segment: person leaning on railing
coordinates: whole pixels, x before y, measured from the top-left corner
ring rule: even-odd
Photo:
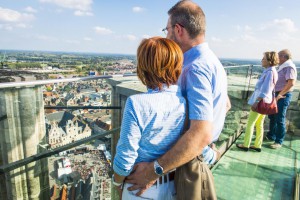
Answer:
[[[256,84],[255,89],[248,102],[249,105],[251,105],[251,109],[249,113],[245,134],[244,140],[244,144],[236,144],[237,147],[245,151],[249,151],[249,148],[258,152],[261,152],[261,148],[262,144],[264,131],[263,126],[264,128],[264,123],[265,115],[259,113],[255,111],[259,102],[263,99],[267,103],[271,103],[273,96],[273,91],[278,78],[278,75],[275,66],[277,66],[279,62],[278,56],[276,52],[265,52],[263,58],[261,62],[263,67],[265,68],[259,79]],[[256,138],[253,146],[250,146],[252,137],[253,136],[254,126],[256,127]]]
[[[275,142],[269,146],[273,149],[280,148],[283,142],[286,132],[286,113],[292,97],[293,86],[295,85],[297,78],[297,72],[296,67],[292,60],[291,52],[287,48],[278,53],[279,59],[279,66],[277,71],[278,73],[278,81],[275,87],[275,93],[277,101],[278,113],[273,115],[268,116],[270,120],[269,127],[269,131],[265,138]]]
[[[171,199],[175,192],[174,183],[174,171],[164,175],[155,180],[156,183],[151,187],[140,197],[136,196],[137,191],[128,191],[127,188],[133,185],[124,182],[125,178],[134,170],[134,165],[140,162],[152,162],[168,151],[180,137],[183,131],[185,119],[186,102],[181,93],[180,89],[177,85],[177,81],[181,73],[183,61],[183,54],[179,46],[171,40],[159,37],[152,38],[143,40],[137,50],[137,74],[142,83],[147,86],[148,92],[131,96],[127,99],[122,122],[120,136],[116,149],[116,153],[113,164],[114,174],[112,178],[113,184],[119,192],[123,199],[128,199],[132,200],[137,199]]]

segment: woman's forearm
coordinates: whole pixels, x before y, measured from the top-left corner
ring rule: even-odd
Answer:
[[[123,183],[125,179],[125,176],[122,176],[116,173],[114,173],[114,181],[118,183]]]

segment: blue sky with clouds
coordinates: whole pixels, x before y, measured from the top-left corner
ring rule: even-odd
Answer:
[[[59,51],[134,54],[139,43],[143,37],[156,36],[164,36],[161,29],[165,27],[168,19],[167,10],[177,2],[176,0],[0,0],[0,49],[44,50]],[[206,38],[210,46],[220,58],[233,58],[260,59],[263,52],[273,50],[277,51],[286,48],[291,49],[295,61],[300,61],[300,0],[294,0],[285,1],[273,0],[194,0],[203,8],[207,18],[207,29]]]

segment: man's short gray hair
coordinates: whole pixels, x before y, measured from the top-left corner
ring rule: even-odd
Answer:
[[[171,25],[179,24],[185,28],[189,34],[191,39],[195,39],[198,35],[205,34],[206,26],[205,14],[204,13],[200,6],[193,2],[189,0],[181,0],[172,7],[168,12],[170,19]]]
[[[285,55],[283,56],[287,59],[292,59],[292,56],[290,50],[286,49],[284,49],[279,52],[279,53]]]

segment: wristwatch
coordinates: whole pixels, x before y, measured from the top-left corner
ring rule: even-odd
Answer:
[[[154,163],[154,170],[157,175],[162,176],[163,174],[163,170],[164,170],[162,166],[159,164],[157,160],[155,160]]]
[[[121,189],[123,185],[123,181],[122,183],[115,182],[114,173],[112,176],[112,182],[114,186],[119,187],[121,186]]]

